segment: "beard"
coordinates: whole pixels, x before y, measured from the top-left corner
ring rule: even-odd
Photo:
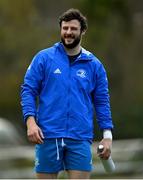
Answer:
[[[75,48],[80,42],[81,38],[81,33],[79,36],[75,38],[74,36],[70,35],[62,37],[61,36],[61,40],[63,44],[66,48],[71,49]],[[73,39],[73,42],[68,44],[67,42],[66,44],[65,38],[67,38],[68,37]]]

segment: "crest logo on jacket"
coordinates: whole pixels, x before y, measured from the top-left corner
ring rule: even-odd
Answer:
[[[83,69],[79,69],[78,71],[77,69],[76,75],[82,78],[85,78],[86,76],[86,71]]]

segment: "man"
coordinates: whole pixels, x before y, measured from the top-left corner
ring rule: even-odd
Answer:
[[[112,141],[112,135],[111,130],[113,127],[111,116],[108,89],[108,84],[105,69],[101,63],[93,54],[81,47],[81,40],[87,29],[87,20],[78,9],[69,9],[60,16],[59,21],[61,36],[61,42],[56,43],[54,46],[43,50],[36,54],[26,73],[22,87],[21,93],[23,114],[27,129],[27,134],[29,141],[36,144],[35,151],[35,167],[37,178],[45,178],[53,179],[57,178],[58,174],[61,170],[66,170],[70,179],[88,179],[90,175],[92,163],[91,154],[91,145],[93,137],[93,110],[92,101],[95,107],[96,116],[99,127],[103,132],[103,140],[99,143],[104,145],[104,151],[98,155],[104,159],[109,158]]]

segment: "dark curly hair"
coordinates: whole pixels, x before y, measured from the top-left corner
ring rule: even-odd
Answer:
[[[71,20],[74,20],[75,19],[79,21],[81,26],[81,32],[85,31],[86,29],[87,31],[88,26],[86,17],[82,15],[82,13],[77,9],[72,8],[70,9],[65,12],[59,17],[59,23],[61,28],[62,21],[66,21],[67,22]]]

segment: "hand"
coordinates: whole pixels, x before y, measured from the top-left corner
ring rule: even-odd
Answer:
[[[42,131],[36,123],[34,117],[30,116],[29,118],[28,116],[27,123],[27,134],[29,141],[35,144],[42,144],[43,142],[44,137]]]
[[[100,153],[98,153],[99,157],[106,160],[108,159],[111,153],[112,141],[112,140],[108,138],[106,138],[102,139],[102,141],[98,144],[102,144],[104,147],[103,151]]]

